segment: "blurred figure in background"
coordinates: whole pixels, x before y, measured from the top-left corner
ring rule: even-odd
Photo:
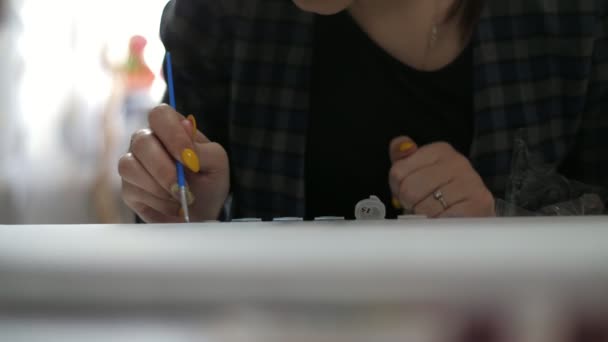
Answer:
[[[17,51],[17,43],[21,29],[17,13],[17,7],[21,1],[7,0],[0,0],[0,125],[0,223],[16,223],[19,219],[19,211],[16,205],[18,193],[9,180],[18,171],[23,149],[22,142],[21,116],[19,114],[17,102],[18,90],[23,72],[23,65],[22,58]]]
[[[145,112],[161,99],[164,84],[155,80],[162,62],[163,50],[158,34],[158,18],[167,0],[100,0],[81,2],[62,0],[55,2],[31,0],[2,0],[2,29],[0,36],[0,186],[0,223],[39,224],[58,224],[116,222],[116,215],[100,215],[101,199],[124,212],[123,220],[132,216],[120,202],[120,185],[115,164],[128,145],[130,132],[145,123]],[[97,197],[98,181],[109,169],[112,175],[103,186],[108,196]],[[110,67],[99,58],[104,46],[107,46]],[[134,80],[126,74],[137,74],[141,77],[131,85],[124,84]],[[150,67],[141,69],[144,51]],[[112,126],[109,131],[117,136],[112,137],[103,127],[106,123]],[[129,44],[136,53],[129,57]],[[142,36],[129,42],[134,35]],[[146,87],[153,81],[152,88]],[[111,145],[115,147],[109,154]]]
[[[136,35],[129,39],[127,59],[115,66],[108,60],[106,48],[102,53],[102,59],[105,69],[111,73],[112,79],[112,89],[102,113],[102,143],[100,147],[98,165],[92,191],[95,214],[98,223],[118,223],[122,221],[121,203],[114,190],[112,177],[116,174],[115,161],[120,153],[128,147],[124,141],[128,136],[128,132],[145,123],[147,111],[155,104],[150,95],[150,90],[156,77],[145,60],[144,53],[148,43],[144,36]]]

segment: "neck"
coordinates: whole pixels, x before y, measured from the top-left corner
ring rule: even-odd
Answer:
[[[456,0],[357,0],[349,9],[351,15],[368,36],[391,55],[405,64],[420,70],[435,70],[443,67],[455,59],[466,45],[462,38],[464,36],[460,22],[461,15],[449,16]],[[438,32],[431,47],[429,43],[433,36],[434,27]]]
[[[386,16],[402,15],[405,13],[420,14],[420,12],[426,10],[426,12],[433,11],[436,23],[442,23],[447,19],[457,0],[356,0],[348,9],[350,12],[367,13],[371,16],[385,17]]]

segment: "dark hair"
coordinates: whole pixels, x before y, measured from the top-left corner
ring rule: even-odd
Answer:
[[[456,1],[450,11],[446,20],[449,20],[458,15],[461,14],[461,24],[465,37],[468,37],[470,33],[474,30],[483,9],[486,0],[456,0]]]

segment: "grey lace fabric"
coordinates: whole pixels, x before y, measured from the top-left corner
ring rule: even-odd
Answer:
[[[564,216],[601,215],[606,213],[606,208],[603,199],[608,198],[606,189],[568,179],[557,172],[554,166],[546,164],[537,156],[531,153],[529,148],[522,135],[518,135],[515,139],[511,176],[505,194],[505,199],[498,199],[496,208],[498,216]]]

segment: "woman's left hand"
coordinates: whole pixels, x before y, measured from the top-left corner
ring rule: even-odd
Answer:
[[[397,137],[390,143],[390,154],[392,165],[389,175],[389,184],[397,203],[419,215],[425,215],[429,217],[483,217],[496,216],[495,203],[493,196],[467,158],[459,153],[450,144],[441,142],[428,145],[418,148],[414,142],[408,137]]]

